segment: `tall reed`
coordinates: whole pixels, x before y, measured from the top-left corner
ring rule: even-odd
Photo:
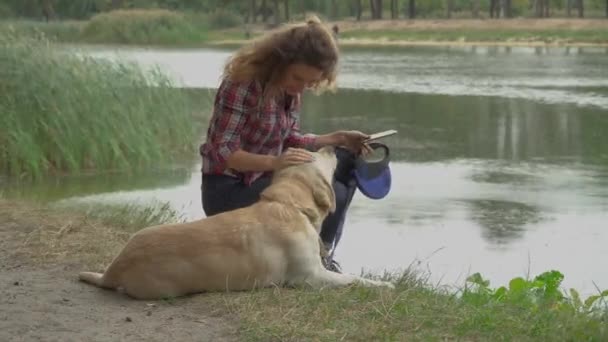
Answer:
[[[202,17],[161,9],[139,10],[118,10],[99,14],[90,19],[84,26],[80,40],[89,43],[141,44],[147,45],[152,44],[172,45],[193,44],[204,42],[207,37],[207,30],[206,21]]]
[[[50,173],[79,172],[85,170],[101,170],[134,169],[166,166],[185,155],[195,156],[197,137],[200,133],[199,120],[195,120],[191,99],[173,86],[170,79],[158,70],[147,71],[133,64],[102,60],[70,53],[42,36],[22,35],[12,32],[0,32],[0,149],[0,174],[22,177],[37,178]]]

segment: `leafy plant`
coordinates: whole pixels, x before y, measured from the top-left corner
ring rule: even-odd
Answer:
[[[529,280],[519,277],[513,278],[509,283],[508,287],[502,286],[496,289],[490,288],[490,282],[482,277],[480,273],[475,273],[468,277],[462,295],[462,299],[466,302],[481,305],[496,303],[507,303],[514,304],[528,309],[537,310],[541,309],[562,310],[572,310],[576,312],[583,312],[588,313],[592,312],[596,303],[608,297],[608,290],[603,291],[597,295],[593,295],[582,301],[578,292],[574,289],[569,289],[570,298],[560,289],[560,285],[564,278],[564,276],[560,271],[552,270],[540,274],[533,279]]]

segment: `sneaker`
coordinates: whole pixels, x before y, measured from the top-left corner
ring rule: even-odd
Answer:
[[[340,264],[332,258],[330,258],[332,257],[322,258],[324,267],[328,270],[337,273],[342,273],[342,270]]]

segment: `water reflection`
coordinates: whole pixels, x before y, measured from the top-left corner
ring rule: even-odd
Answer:
[[[469,207],[471,220],[477,223],[482,229],[482,235],[485,240],[497,246],[508,244],[514,240],[522,238],[526,228],[541,221],[540,209],[523,203],[505,201],[484,199],[467,201]]]
[[[320,96],[306,95],[303,107],[304,128],[311,131],[324,132],[345,127],[359,129],[370,132],[393,128],[398,130],[399,134],[386,140],[390,145],[394,160],[429,161],[462,158],[496,159],[516,162],[527,161],[538,161],[561,164],[582,162],[593,164],[606,165],[608,135],[603,133],[608,129],[608,117],[605,110],[585,108],[564,104],[552,105],[529,101],[495,97],[425,95],[417,94],[399,94],[377,91],[347,90],[343,89],[337,93]]]
[[[56,201],[68,198],[97,195],[135,192],[148,189],[172,188],[186,183],[190,180],[192,169],[177,168],[173,170],[138,172],[134,173],[120,173],[94,174],[75,176],[49,177],[33,182],[7,182],[2,189],[2,195],[13,198],[24,198],[43,202]]]

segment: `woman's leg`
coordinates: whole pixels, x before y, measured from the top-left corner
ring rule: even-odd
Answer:
[[[357,188],[356,182],[352,174],[355,164],[355,155],[345,149],[339,148],[335,150],[338,158],[338,165],[334,177],[333,186],[336,196],[336,208],[335,212],[330,214],[323,222],[320,235],[329,253],[329,257],[326,263],[326,267],[339,272],[339,270],[333,261],[333,254],[341,238],[346,214]]]
[[[223,212],[251,205],[257,201],[261,192],[270,185],[271,180],[270,176],[259,178],[249,187],[244,185],[239,179],[222,175],[203,176],[201,188],[202,192],[202,204],[207,217]],[[338,165],[334,175],[333,186],[336,196],[336,210],[325,219],[321,228],[320,236],[325,246],[330,253],[330,262],[328,266],[332,266],[333,253],[341,237],[346,213],[357,188],[352,173],[355,163],[355,155],[343,148],[337,148],[336,153],[338,160]]]
[[[254,204],[259,198],[260,194],[265,188],[269,186],[271,180],[271,176],[264,176],[257,179],[249,186],[244,185],[239,179],[224,175],[203,175],[202,179],[201,192],[202,205],[206,215],[211,216],[223,212],[245,207]]]

